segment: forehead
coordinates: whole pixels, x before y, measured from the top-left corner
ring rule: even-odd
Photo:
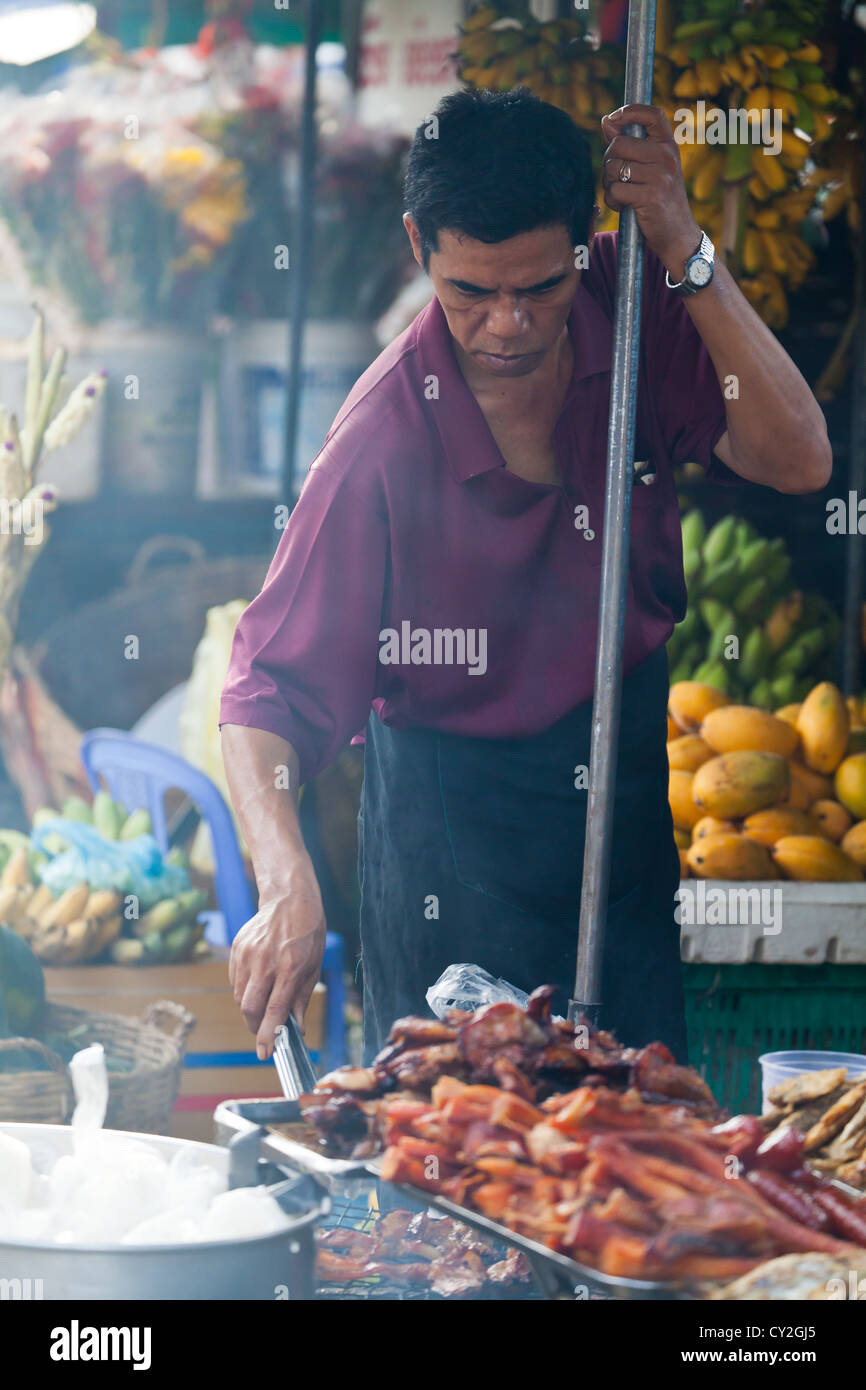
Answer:
[[[445,229],[439,232],[437,249],[430,258],[436,257],[436,270],[450,278],[465,280],[491,287],[524,286],[544,281],[550,277],[573,269],[573,254],[569,232],[564,223],[534,229],[497,243],[481,242],[459,232]]]

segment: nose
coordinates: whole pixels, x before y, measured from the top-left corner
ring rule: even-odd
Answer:
[[[503,344],[518,340],[525,335],[530,326],[530,316],[525,306],[517,299],[497,296],[494,300],[488,303],[485,328],[488,335]]]

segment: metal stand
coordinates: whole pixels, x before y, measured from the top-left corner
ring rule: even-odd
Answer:
[[[848,485],[849,493],[860,499],[866,491],[866,224],[866,185],[861,195],[861,224],[859,238],[856,291],[857,320],[854,332],[852,360],[850,451]],[[846,695],[857,695],[861,689],[861,669],[863,661],[861,612],[864,595],[864,542],[860,533],[848,536],[846,561],[843,654],[843,687]],[[859,518],[855,517],[855,527]]]
[[[637,388],[643,257],[643,240],[632,209],[624,209],[619,220],[617,274],[598,641],[592,723],[587,821],[574,997],[568,1008],[572,1021],[583,1011],[595,1023],[600,1006],[600,986],[609,880],[620,708],[629,547],[632,475]],[[651,103],[654,53],[656,0],[631,0],[628,24],[624,103]],[[627,127],[629,135],[645,135],[639,126]]]
[[[303,369],[303,339],[311,265],[317,148],[316,127],[316,54],[321,32],[321,0],[305,0],[305,74],[302,111],[300,159],[293,244],[290,250],[290,322],[289,367],[282,479],[283,500],[288,504],[293,500],[295,481],[295,463]]]

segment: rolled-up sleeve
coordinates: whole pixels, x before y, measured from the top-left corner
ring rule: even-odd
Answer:
[[[367,720],[377,675],[378,646],[388,549],[387,517],[373,470],[339,467],[330,443],[312,467],[281,538],[261,592],[243,613],[236,631],[220,708],[220,722],[267,730],[288,740],[299,757],[301,782],[308,781],[330,763]]]
[[[688,313],[684,300],[665,285],[664,268],[656,258],[647,254],[648,287],[646,325],[650,338],[646,359],[659,416],[672,463],[676,466],[691,461],[700,463],[710,481],[741,485],[743,481],[712,452],[727,428],[724,398],[713,363]]]

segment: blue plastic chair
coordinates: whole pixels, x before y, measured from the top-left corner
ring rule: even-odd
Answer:
[[[169,789],[182,790],[196,806],[210,831],[215,863],[215,890],[223,925],[222,940],[228,945],[256,911],[231,815],[219,789],[210,778],[179,755],[139,739],[122,730],[99,728],[86,732],[81,741],[80,755],[92,791],[99,791],[103,781],[111,796],[130,811],[144,806],[151,816],[154,837],[163,853],[169,849],[164,796]],[[345,990],[343,940],[338,934],[327,932],[322,973],[327,989],[326,1035],[323,1061],[328,1070],[345,1061]]]

